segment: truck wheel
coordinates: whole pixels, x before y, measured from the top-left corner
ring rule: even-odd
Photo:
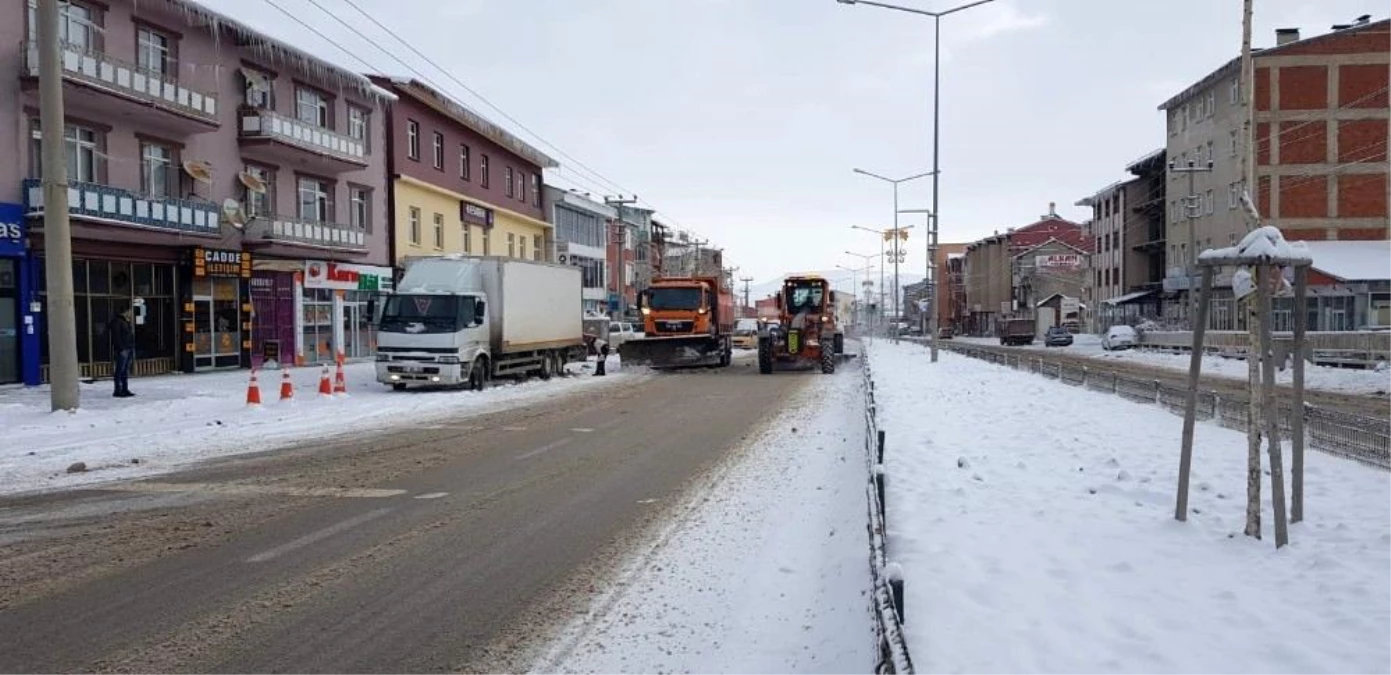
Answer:
[[[828,375],[835,373],[835,355],[834,350],[822,349],[820,354],[821,372]]]
[[[553,356],[550,354],[544,354],[541,359],[539,375],[541,380],[546,381],[550,380],[552,376],[553,364]]]
[[[773,371],[773,363],[772,346],[769,340],[760,340],[758,344],[758,364],[760,374],[771,374]]]
[[[469,389],[475,391],[483,391],[486,387],[487,379],[486,372],[488,367],[488,363],[486,359],[478,359],[473,365],[470,371],[469,380]]]

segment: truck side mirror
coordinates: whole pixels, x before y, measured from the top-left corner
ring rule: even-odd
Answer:
[[[475,325],[482,325],[483,321],[486,316],[486,302],[482,299],[475,299],[474,312],[475,320]]]

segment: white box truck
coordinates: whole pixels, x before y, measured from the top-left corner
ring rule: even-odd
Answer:
[[[378,328],[377,380],[400,391],[410,385],[466,385],[478,391],[495,377],[537,375],[544,379],[563,371],[565,363],[584,360],[580,268],[497,257],[449,256],[408,258],[403,277],[385,301]]]

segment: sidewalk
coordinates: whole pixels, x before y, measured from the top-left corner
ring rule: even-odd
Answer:
[[[285,402],[278,400],[282,371],[257,371],[263,406],[249,409],[245,403],[249,370],[137,378],[130,382],[135,398],[113,399],[110,380],[81,385],[81,407],[76,413],[50,412],[49,387],[0,387],[0,425],[5,438],[0,447],[0,494],[70,487],[163,473],[214,457],[269,450],[306,438],[364,431],[391,425],[415,423],[447,415],[503,409],[581,389],[603,386],[636,375],[621,372],[616,357],[610,357],[610,378],[580,376],[512,385],[501,381],[483,393],[454,390],[396,392],[375,382],[374,362],[345,365],[348,396],[325,398],[317,394],[320,368],[291,369],[295,398]],[[69,474],[66,469],[75,462],[85,462],[87,471]],[[585,366],[570,364],[568,371],[577,372]]]
[[[890,560],[901,563],[906,584],[906,634],[915,664],[923,672],[1387,672],[1391,662],[1391,512],[1391,475],[1315,451],[1306,456],[1306,521],[1290,527],[1290,546],[1275,550],[1268,476],[1262,484],[1264,541],[1244,537],[1246,435],[1205,422],[1197,426],[1189,521],[1173,520],[1182,420],[1167,411],[944,352],[932,365],[923,346],[875,341],[870,349],[882,427],[887,433],[886,465]]]

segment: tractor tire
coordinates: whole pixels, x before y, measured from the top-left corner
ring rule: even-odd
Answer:
[[[773,358],[771,341],[766,340],[760,340],[758,344],[758,361],[759,373],[765,375],[773,373]]]
[[[836,361],[834,350],[828,349],[822,349],[820,356],[821,373],[829,375],[835,373]]]

